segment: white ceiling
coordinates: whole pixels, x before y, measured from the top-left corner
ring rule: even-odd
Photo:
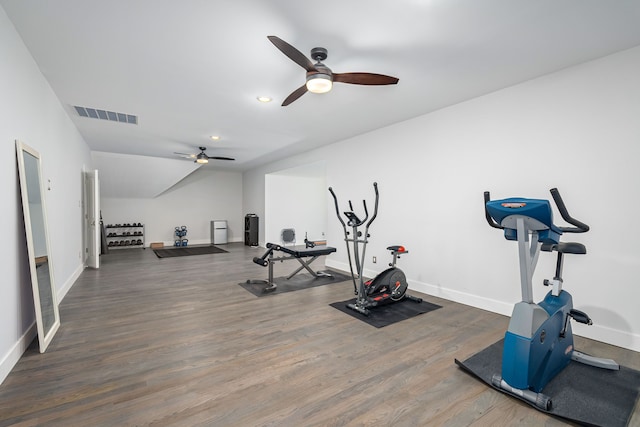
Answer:
[[[4,9],[92,151],[177,159],[173,152],[196,153],[198,146],[206,146],[208,154],[235,157],[235,162],[213,161],[207,167],[242,171],[270,161],[417,116],[533,78],[640,44],[640,0],[326,0],[319,2],[288,0],[0,0]],[[268,42],[267,35],[277,35],[306,54],[317,45],[330,51],[325,64],[335,72],[365,71],[397,76],[400,83],[390,86],[364,86],[336,84],[331,92],[323,95],[307,94],[287,107],[279,106],[286,96],[304,83],[305,71]],[[138,125],[83,118],[74,111],[73,104],[138,115]],[[272,96],[273,102],[261,105],[255,98],[260,95]],[[217,143],[207,138],[214,134],[222,137]]]

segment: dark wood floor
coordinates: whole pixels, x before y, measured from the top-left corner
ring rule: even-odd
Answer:
[[[159,259],[148,249],[113,250],[101,259],[101,270],[86,270],[61,303],[61,327],[46,354],[39,354],[34,343],[0,387],[0,426],[97,426],[162,425],[181,426],[367,426],[566,425],[488,387],[461,371],[454,363],[454,357],[463,360],[501,338],[509,321],[506,317],[428,296],[428,300],[444,308],[378,330],[327,305],[352,297],[352,284],[345,282],[267,297],[255,297],[237,284],[249,278],[265,278],[267,270],[249,261],[263,251],[236,244],[224,246],[230,253]],[[640,369],[638,353],[577,337],[577,347],[589,353],[612,358],[625,365]],[[276,266],[276,276],[290,272],[296,265],[287,261]],[[640,425],[640,410],[637,406],[631,425]]]

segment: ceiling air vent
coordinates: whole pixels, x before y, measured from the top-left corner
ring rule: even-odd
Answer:
[[[117,122],[133,124],[138,124],[138,117],[134,115],[110,111],[99,109],[78,106],[74,106],[75,109],[80,116],[83,117],[99,119]]]

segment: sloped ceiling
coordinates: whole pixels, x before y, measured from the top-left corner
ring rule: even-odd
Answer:
[[[93,151],[92,156],[94,166],[99,172],[101,197],[112,198],[152,198],[158,196],[202,166],[193,162],[155,157]]]

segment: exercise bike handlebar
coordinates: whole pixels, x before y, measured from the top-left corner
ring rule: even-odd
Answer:
[[[550,192],[563,219],[568,223],[575,227],[558,227],[562,232],[575,233],[581,233],[589,231],[590,227],[582,222],[571,217],[557,188],[552,188]],[[490,191],[484,191],[484,203],[485,217],[489,225],[494,228],[503,229],[505,228],[499,224],[492,218],[487,209],[486,206],[490,199]]]
[[[485,217],[489,225],[494,228],[500,229],[504,229],[504,227],[498,224],[491,216],[488,211],[486,207],[487,204],[490,200],[490,192],[485,190],[484,195],[484,205]]]
[[[589,231],[590,227],[582,222],[571,217],[557,188],[552,188],[550,191],[558,209],[563,219],[568,223],[575,227],[559,227],[563,232],[576,233],[581,233]]]

